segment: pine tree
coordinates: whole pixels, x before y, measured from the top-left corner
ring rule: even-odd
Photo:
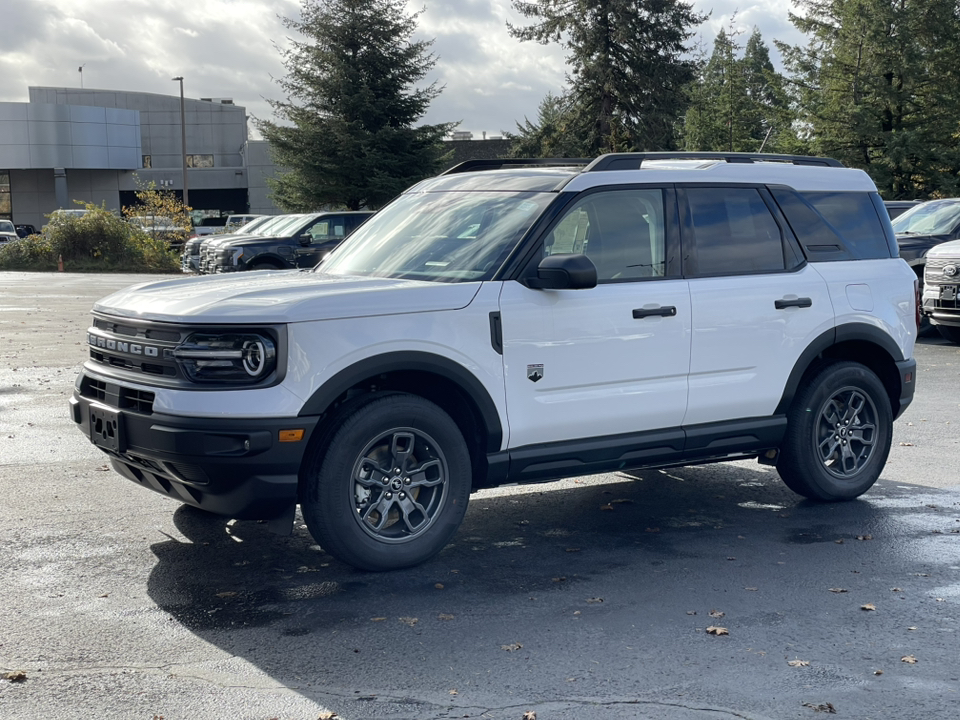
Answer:
[[[514,157],[581,157],[581,144],[574,131],[575,116],[571,111],[571,104],[569,98],[548,93],[539,105],[537,121],[533,122],[526,118],[523,123],[517,123],[517,133],[505,133],[506,138],[512,141],[510,154]]]
[[[258,121],[258,128],[269,143],[277,164],[289,170],[273,179],[272,194],[279,206],[289,211],[305,211],[340,205],[349,209],[378,208],[416,181],[436,173],[443,159],[442,138],[452,128],[452,124],[414,126],[441,91],[435,84],[417,87],[437,61],[429,51],[430,42],[411,40],[418,14],[408,15],[404,0],[303,0],[300,19],[285,19],[285,25],[303,37],[282,53],[287,75],[278,82],[288,98],[270,101],[278,122]]]
[[[699,75],[689,88],[690,106],[686,113],[683,131],[684,147],[689,150],[706,150],[732,152],[802,152],[802,146],[796,138],[792,113],[783,85],[783,78],[775,72],[766,47],[758,30],[754,29],[744,49],[737,41],[738,34],[732,21],[729,28],[718,32],[710,58],[705,62],[701,61]]]
[[[870,174],[886,198],[924,198],[934,194],[953,195],[960,191],[957,134],[960,124],[960,15],[954,0],[796,0],[803,13],[790,16],[791,22],[810,37],[805,47],[779,45],[791,77],[802,121],[809,129],[816,152],[835,157]]]
[[[691,28],[701,23],[705,17],[694,12],[691,4],[675,0],[514,0],[515,9],[535,22],[525,28],[509,25],[510,33],[523,41],[556,42],[567,48],[571,128],[579,142],[578,154],[588,156],[614,151],[671,149],[676,146],[675,131],[678,119],[682,117],[687,103],[684,88],[693,77],[694,64],[687,56],[686,43],[692,35]]]

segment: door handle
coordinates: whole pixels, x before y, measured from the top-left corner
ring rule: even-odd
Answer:
[[[676,316],[677,310],[675,306],[662,306],[662,307],[647,309],[646,308],[636,309],[631,312],[634,319],[639,319],[652,316],[671,317]]]
[[[775,301],[775,308],[779,310],[785,309],[791,307],[807,308],[812,306],[812,302],[811,298],[797,298],[795,299],[780,299]]]

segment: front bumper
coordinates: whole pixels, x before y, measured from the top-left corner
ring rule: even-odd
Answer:
[[[124,393],[118,389],[103,401],[81,396],[77,391],[70,400],[71,417],[85,435],[110,457],[111,464],[118,473],[142,486],[179,501],[213,513],[240,519],[273,519],[281,516],[298,502],[298,485],[301,462],[318,419],[313,417],[240,419],[192,418],[155,414],[143,403],[129,407],[120,407]],[[303,438],[298,442],[279,442],[280,430],[304,429]]]

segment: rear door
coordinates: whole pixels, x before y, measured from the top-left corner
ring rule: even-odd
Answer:
[[[730,420],[771,416],[777,406],[793,367],[813,339],[834,325],[834,312],[827,285],[819,273],[805,261],[793,235],[765,187],[678,187],[684,246],[684,275],[689,279],[692,307],[692,338],[689,383],[689,399],[683,426]]]

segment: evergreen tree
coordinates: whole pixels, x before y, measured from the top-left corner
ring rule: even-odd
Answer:
[[[523,123],[517,123],[517,134],[505,133],[506,138],[512,141],[510,155],[514,157],[581,157],[581,144],[574,131],[575,118],[569,98],[548,93],[538,107],[538,117],[535,123],[526,118]]]
[[[735,152],[802,152],[802,147],[796,138],[792,114],[780,75],[775,72],[766,47],[758,30],[754,29],[744,49],[736,40],[738,33],[731,22],[729,32],[721,28],[715,40],[713,51],[708,61],[700,63],[700,72],[689,90],[690,106],[685,117],[683,135],[685,149]]]
[[[683,89],[693,77],[694,64],[687,56],[686,43],[692,35],[691,28],[701,23],[705,17],[694,12],[691,4],[678,0],[513,0],[514,8],[534,23],[525,27],[509,26],[511,34],[524,41],[534,40],[543,44],[558,42],[567,48],[571,129],[580,145],[575,154],[590,156],[613,151],[671,149],[675,147],[675,128],[688,103]]]
[[[379,208],[413,183],[436,173],[443,159],[442,140],[453,124],[414,126],[441,91],[435,84],[417,88],[436,60],[428,50],[431,42],[411,41],[418,14],[408,15],[404,0],[303,0],[301,19],[285,19],[285,25],[303,37],[281,54],[288,74],[278,82],[288,99],[270,101],[278,122],[260,121],[256,124],[272,149],[277,164],[290,169],[272,180],[273,197],[279,206],[289,211],[307,211],[329,206],[344,206],[348,209]]]
[[[810,37],[805,47],[779,45],[792,79],[802,120],[809,129],[815,151],[868,171],[886,198],[923,198],[934,194],[957,195],[960,160],[956,139],[960,120],[960,17],[955,0],[796,0],[803,13],[789,16],[793,24]]]

